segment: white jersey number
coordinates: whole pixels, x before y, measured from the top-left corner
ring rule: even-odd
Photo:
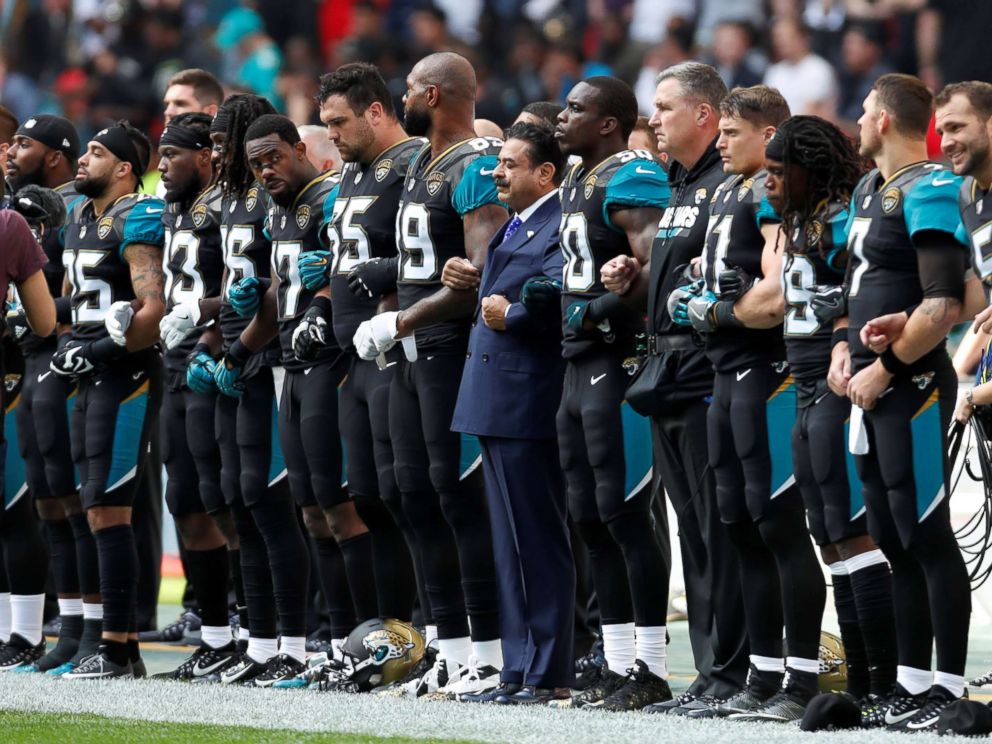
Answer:
[[[327,236],[334,263],[334,275],[346,275],[358,266],[368,261],[371,257],[371,250],[368,236],[363,227],[354,222],[354,217],[365,213],[378,198],[373,196],[356,196],[345,200],[339,199],[335,201],[332,218],[327,228]]]
[[[857,263],[852,273],[851,283],[849,289],[849,297],[855,297],[858,293],[863,276],[870,266],[864,254],[864,243],[871,225],[871,218],[855,218],[852,222],[848,238],[848,245],[849,251]]]
[[[279,320],[291,320],[297,315],[299,299],[302,288],[298,262],[302,247],[302,241],[279,241],[273,243],[273,271],[277,274],[280,283],[278,289],[279,309]]]
[[[200,240],[192,231],[183,230],[173,233],[167,230],[165,236],[168,248],[163,263],[166,276],[166,297],[172,306],[184,303],[198,302],[203,297],[204,289],[203,277],[199,267],[199,256],[198,251]],[[179,265],[179,273],[173,274],[171,265]]]
[[[784,324],[784,333],[788,336],[807,336],[815,334],[819,329],[819,323],[809,306],[813,295],[812,289],[815,285],[815,268],[806,255],[793,255],[784,269],[783,276],[784,293],[786,305],[786,312]]]
[[[402,205],[397,217],[397,225],[402,249],[399,273],[399,280],[409,282],[430,282],[436,280],[438,275],[438,257],[429,231],[429,212],[424,204],[407,203]]]
[[[585,215],[579,212],[564,215],[560,232],[560,242],[565,259],[564,282],[564,291],[569,292],[585,292],[591,289],[595,283],[594,271],[595,265],[588,236],[588,227]]]
[[[88,270],[97,267],[108,255],[102,251],[80,249],[76,252],[69,250],[64,251],[63,258],[66,274],[70,284],[70,295],[73,299],[73,325],[102,324],[112,303],[112,287],[104,280],[86,275]]]
[[[227,277],[222,296],[227,297],[231,287],[242,278],[257,276],[257,270],[254,260],[242,253],[243,249],[254,242],[254,227],[250,225],[222,225],[220,229],[222,240],[224,262],[227,270]]]

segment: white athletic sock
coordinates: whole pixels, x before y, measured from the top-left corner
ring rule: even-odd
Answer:
[[[266,639],[255,637],[249,638],[247,653],[250,658],[257,663],[264,664],[278,653],[278,642],[276,638]]]
[[[850,574],[849,568],[844,560],[839,560],[833,563],[832,563],[827,566],[832,576],[846,576]]]
[[[250,633],[250,629],[243,626],[239,626],[238,637],[238,641],[249,641],[251,637]]]
[[[650,672],[663,679],[668,679],[666,639],[666,626],[636,626],[635,631],[636,658],[646,664]]]
[[[798,657],[786,657],[786,667],[797,672],[803,672],[819,674],[819,663],[817,659],[805,659]]]
[[[602,625],[602,634],[604,645],[604,652],[607,664],[610,670],[621,675],[626,675],[628,669],[633,668],[636,658],[635,629],[634,622],[629,623]]]
[[[929,690],[933,683],[933,676],[931,670],[925,670],[899,665],[897,668],[897,681],[910,695],[917,695]]]
[[[497,639],[483,642],[472,642],[472,652],[478,660],[480,666],[490,665],[500,671],[503,666],[503,657],[501,640]]]
[[[82,598],[58,598],[59,615],[63,617],[72,616],[81,616],[83,612]]]
[[[11,594],[10,598],[11,616],[11,623],[10,634],[16,633],[35,646],[42,641],[42,633],[45,593],[33,595],[21,595]]]
[[[439,658],[454,661],[463,666],[467,664],[468,658],[472,653],[472,643],[470,638],[466,636],[452,639],[438,639],[438,654]]]
[[[759,656],[751,654],[750,657],[750,662],[758,671],[777,673],[784,673],[785,661],[781,658]]]
[[[436,625],[425,625],[425,646],[429,646],[433,643],[436,646],[438,639],[438,630]]]
[[[337,639],[332,639],[331,643],[332,651],[331,658],[338,660],[344,660],[344,655],[342,649],[347,639],[348,638],[339,638]]]
[[[82,605],[82,611],[84,620],[103,620],[103,608],[102,603],[88,603],[84,601]]]
[[[9,592],[2,592],[0,595],[0,642],[6,643],[9,639],[11,628],[11,609],[10,598],[11,596]]]
[[[279,653],[288,655],[302,663],[306,663],[306,653],[305,644],[306,640],[304,636],[294,637],[282,636],[280,642]]]
[[[850,574],[876,564],[888,564],[883,552],[879,549],[875,549],[849,558],[844,561]]]
[[[948,691],[957,698],[963,697],[965,690],[965,677],[937,671],[933,676],[933,686],[939,685]]]
[[[203,625],[201,629],[201,637],[203,642],[215,650],[224,647],[232,641],[232,635],[230,625],[218,626],[209,626]]]

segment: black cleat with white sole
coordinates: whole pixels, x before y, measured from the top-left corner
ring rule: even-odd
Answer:
[[[882,717],[883,722],[886,727],[893,727],[911,718],[925,705],[928,693],[923,693],[916,695],[912,695],[901,685],[896,683],[888,697],[881,703]]]
[[[928,693],[914,697],[923,699],[922,705],[911,715],[902,717],[899,721],[889,724],[889,714],[893,709],[886,710],[886,719],[888,730],[905,732],[909,733],[935,731],[937,722],[944,709],[958,698],[942,686],[934,685]]]
[[[650,671],[645,663],[640,660],[636,660],[633,668],[629,669],[627,679],[621,687],[603,700],[598,705],[594,703],[589,706],[598,710],[614,712],[634,711],[644,709],[646,706],[672,700],[672,693],[668,683],[663,679]]]
[[[271,687],[277,682],[291,679],[306,671],[306,665],[288,654],[279,654],[269,660],[264,671],[253,679],[252,685],[256,687]]]
[[[231,641],[223,647],[216,649],[206,644],[202,645],[173,671],[154,675],[154,679],[159,679],[179,681],[193,681],[213,675],[219,675],[221,671],[237,662],[240,658],[235,642]]]
[[[107,654],[105,648],[101,646],[96,653],[81,661],[78,666],[62,675],[60,679],[73,681],[82,680],[102,680],[124,678],[130,679],[134,677],[134,671],[130,662],[120,665],[112,661]]]
[[[220,682],[225,685],[250,684],[257,677],[266,671],[267,663],[256,661],[245,652],[242,652],[235,662],[224,668],[220,673]]]
[[[32,644],[26,639],[16,633],[12,633],[8,641],[0,651],[0,672],[6,672],[22,666],[34,664],[44,656],[46,643],[43,637],[39,644]]]

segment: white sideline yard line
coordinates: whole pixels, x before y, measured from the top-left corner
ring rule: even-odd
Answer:
[[[0,674],[0,710],[88,713],[133,720],[234,725],[265,729],[286,729],[434,739],[453,739],[499,742],[582,744],[604,742],[677,742],[681,744],[710,744],[715,741],[732,741],[736,744],[782,744],[799,741],[836,744],[894,744],[905,739],[903,735],[874,731],[856,731],[805,735],[794,726],[767,724],[742,724],[725,721],[694,721],[633,713],[625,714],[593,713],[576,710],[518,709],[445,702],[415,702],[364,695],[196,686],[156,681],[69,682],[37,675]],[[938,742],[936,735],[915,735],[913,743]]]

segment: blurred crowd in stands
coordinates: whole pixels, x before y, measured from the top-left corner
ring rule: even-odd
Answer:
[[[249,90],[266,96],[298,124],[317,122],[313,98],[318,74],[354,59],[377,63],[399,100],[405,89],[405,76],[413,62],[429,52],[450,49],[467,55],[477,67],[479,89],[477,116],[506,125],[527,101],[560,100],[575,82],[594,74],[614,74],[635,86],[643,113],[650,113],[656,74],[668,65],[694,58],[713,63],[731,86],[765,82],[780,89],[794,113],[818,113],[851,130],[873,81],[883,72],[898,71],[918,74],[935,90],[948,81],[992,78],[985,42],[992,25],[991,0],[432,0],[0,0],[0,102],[22,120],[37,112],[61,113],[74,121],[84,142],[108,121],[124,117],[155,135],[161,126],[163,92],[170,75],[185,67],[203,67],[218,75],[231,92]]]

